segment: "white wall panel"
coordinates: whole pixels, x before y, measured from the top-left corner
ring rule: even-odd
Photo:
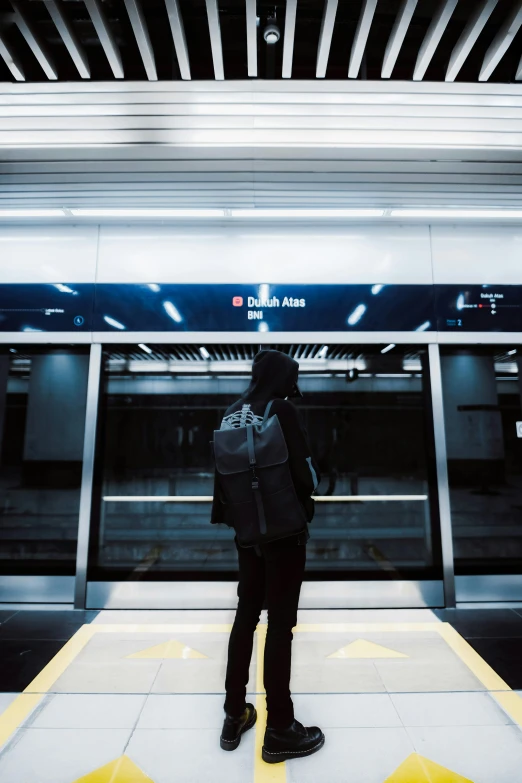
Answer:
[[[463,283],[522,284],[522,227],[510,226],[436,225],[431,227],[431,251],[428,225],[379,225],[369,223],[358,226],[262,225],[148,226],[101,226],[97,282],[242,282],[365,283]],[[0,283],[95,282],[99,226],[47,226],[43,225],[0,226]]]
[[[490,284],[522,284],[522,227],[500,226],[431,226],[434,282],[438,284],[449,283]]]
[[[392,283],[431,284],[432,278],[428,226],[379,226],[367,224],[347,227],[323,226],[215,226],[178,228],[101,226],[97,282],[187,282],[246,283],[252,282],[293,283]]]
[[[60,282],[91,283],[95,281],[98,231],[98,226],[48,226],[40,225],[0,226],[0,283],[56,283]]]

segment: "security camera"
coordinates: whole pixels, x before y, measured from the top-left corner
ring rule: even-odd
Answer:
[[[280,32],[279,27],[275,24],[271,23],[266,26],[263,33],[263,37],[267,44],[272,45],[278,42],[280,38]]]

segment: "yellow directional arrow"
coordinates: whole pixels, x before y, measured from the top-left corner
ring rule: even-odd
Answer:
[[[102,767],[99,768],[76,780],[74,783],[153,783],[153,781],[132,762],[127,756],[124,755],[119,758]]]
[[[331,658],[349,658],[353,659],[364,658],[408,658],[409,656],[367,640],[358,639],[326,657]]]
[[[412,754],[400,766],[393,774],[384,781],[384,783],[474,783],[468,779],[417,754]]]
[[[171,640],[146,649],[125,657],[127,658],[171,659],[204,659],[208,657],[194,649],[176,640]]]

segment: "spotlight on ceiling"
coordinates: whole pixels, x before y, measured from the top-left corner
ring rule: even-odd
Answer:
[[[279,41],[280,37],[280,30],[277,24],[271,23],[265,27],[263,34],[264,38],[267,44],[271,45],[275,44]]]

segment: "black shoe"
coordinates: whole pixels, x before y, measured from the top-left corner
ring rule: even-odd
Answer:
[[[280,731],[267,727],[265,733],[264,744],[262,748],[262,759],[268,763],[275,763],[312,754],[318,751],[324,745],[325,737],[322,731],[317,727],[305,727],[295,719],[287,729]]]
[[[257,713],[255,708],[252,704],[247,703],[244,711],[240,718],[234,718],[226,714],[220,740],[220,745],[223,750],[231,751],[236,749],[239,746],[242,734],[254,726],[257,719]]]

